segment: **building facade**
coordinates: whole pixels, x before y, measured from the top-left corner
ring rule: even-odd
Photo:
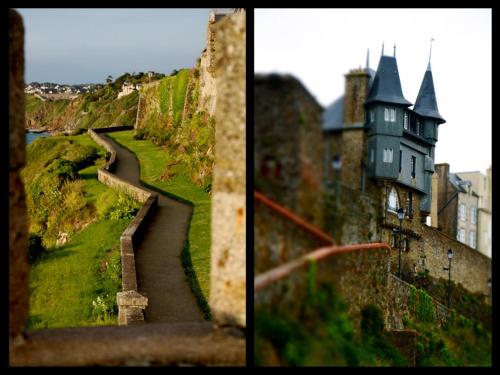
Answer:
[[[492,254],[492,248],[491,244],[492,238],[492,192],[491,167],[487,170],[486,175],[478,171],[468,172],[458,172],[455,174],[462,179],[470,182],[472,186],[472,190],[478,195],[478,206],[475,213],[472,207],[470,214],[471,219],[476,216],[477,226],[476,230],[477,236],[477,250],[491,258]]]

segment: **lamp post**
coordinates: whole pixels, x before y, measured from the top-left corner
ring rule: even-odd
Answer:
[[[449,265],[448,267],[444,267],[443,270],[447,270],[449,274],[448,289],[448,308],[450,308],[451,290],[451,263],[453,256],[453,251],[450,247],[450,250],[449,248],[447,254],[449,261]]]
[[[339,155],[337,153],[332,159],[331,164],[333,169],[335,173],[335,210],[334,219],[338,218],[339,198],[339,173],[341,169],[342,165],[342,161]],[[335,233],[336,221],[338,220],[335,220],[333,230],[334,230]]]
[[[492,285],[491,276],[488,280],[487,284],[489,289],[490,299],[490,304],[492,304]]]
[[[400,224],[399,231],[399,249],[398,268],[398,273],[400,279],[401,277],[401,263],[402,243],[402,222],[404,218],[404,212],[403,208],[399,208],[397,212],[397,216],[399,220]]]

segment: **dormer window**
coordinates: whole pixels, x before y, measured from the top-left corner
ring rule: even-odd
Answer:
[[[396,113],[395,108],[387,108],[387,106],[384,110],[384,120],[387,122],[395,122],[396,120]]]
[[[405,112],[404,115],[404,129],[407,130],[408,130],[409,124],[409,116],[407,112]]]
[[[369,111],[370,117],[370,122],[372,122],[372,124],[375,120],[375,113],[373,109]]]
[[[417,135],[421,135],[421,123],[420,119],[417,119],[416,126],[416,133]]]

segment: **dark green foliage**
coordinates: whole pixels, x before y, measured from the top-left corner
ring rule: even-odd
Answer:
[[[362,331],[363,337],[378,336],[383,332],[384,328],[384,320],[382,312],[377,306],[372,305],[368,305],[361,311],[362,317],[361,327]]]
[[[30,233],[28,237],[28,260],[30,264],[32,264],[39,260],[46,252],[46,250],[42,243],[42,238],[38,235],[31,233]]]
[[[347,313],[347,306],[329,284],[316,285],[315,277],[316,273],[315,263],[310,263],[308,274],[308,293],[306,301],[296,319],[289,316],[282,310],[255,311],[255,340],[256,344],[255,359],[255,365],[277,365],[304,366],[312,365],[355,366],[361,366],[382,364],[391,365],[403,365],[407,364],[406,360],[389,341],[383,332],[383,318],[380,326],[380,311],[376,312],[373,307],[366,307],[365,334],[362,341],[355,333],[353,324]],[[269,355],[274,352],[274,356]]]

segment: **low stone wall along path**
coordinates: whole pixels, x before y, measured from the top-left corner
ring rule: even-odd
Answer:
[[[140,242],[134,245],[138,287],[139,293],[144,294],[148,299],[148,305],[144,313],[146,322],[195,322],[204,320],[202,313],[199,309],[186,279],[180,256],[187,233],[187,229],[192,210],[190,206],[159,194],[158,201],[158,208],[144,229]],[[116,176],[142,188],[139,182],[140,177],[139,162],[134,154],[121,146],[109,137],[103,134],[108,142],[114,147],[117,153],[116,168],[113,172]]]

